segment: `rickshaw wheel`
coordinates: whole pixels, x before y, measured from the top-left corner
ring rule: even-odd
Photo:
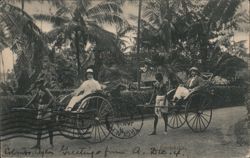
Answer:
[[[168,126],[173,129],[175,129],[179,128],[185,124],[185,117],[184,113],[179,110],[175,108],[171,108],[173,109],[169,109],[168,116]]]
[[[193,132],[202,132],[206,130],[210,123],[212,118],[212,114],[211,99],[210,95],[208,93],[204,93],[200,92],[202,93],[196,93],[190,96],[188,99],[185,111],[185,115],[186,121],[188,125]]]
[[[81,119],[85,122],[84,123],[82,128],[81,124],[77,124],[78,132],[79,135],[88,137],[89,138],[85,140],[89,142],[90,143],[99,143],[103,141],[108,137],[110,133],[110,129],[112,128],[113,124],[114,114],[113,109],[109,101],[101,94],[100,94],[94,93],[96,94],[91,94],[85,97],[82,101],[77,110],[77,112],[82,114],[85,117]]]
[[[59,124],[59,131],[61,135],[67,138],[72,139],[86,139],[86,137],[83,137],[83,134],[87,132],[88,127],[85,122],[82,118],[80,114],[76,114],[69,112],[63,112],[59,114],[58,113],[57,120]],[[79,125],[81,125],[81,128],[78,128]]]
[[[111,134],[115,137],[121,139],[128,139],[136,136],[141,130],[143,125],[144,117],[140,107],[134,106],[135,105],[125,107],[117,104],[117,105],[114,106],[115,112],[115,117],[113,126],[110,130]]]

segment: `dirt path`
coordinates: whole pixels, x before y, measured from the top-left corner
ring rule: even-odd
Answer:
[[[163,135],[163,120],[159,122],[157,135],[153,136],[148,135],[152,129],[153,119],[144,120],[144,125],[139,135],[131,139],[126,139],[122,140],[117,138],[110,137],[102,143],[96,144],[90,144],[82,140],[70,140],[60,136],[54,138],[56,147],[52,149],[47,149],[48,140],[44,140],[42,143],[43,148],[40,152],[35,150],[29,149],[35,142],[32,140],[20,138],[3,142],[2,143],[2,157],[18,156],[23,157],[29,157],[33,154],[37,157],[74,157],[113,158],[121,157],[128,158],[132,157],[135,158],[148,158],[150,157],[155,158],[157,157],[168,158],[176,157],[185,158],[245,158],[250,157],[250,146],[237,144],[235,131],[237,131],[235,124],[246,115],[246,108],[242,106],[240,107],[235,107],[216,109],[213,112],[212,122],[206,131],[202,133],[194,133],[185,125],[177,130],[170,129],[167,135]],[[24,150],[27,152],[25,156]]]

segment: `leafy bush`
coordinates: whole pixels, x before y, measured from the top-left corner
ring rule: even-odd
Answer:
[[[0,96],[0,105],[1,111],[7,111],[5,110],[9,111],[11,108],[16,107],[20,107],[24,106],[28,103],[31,98],[31,96],[21,95],[16,95],[14,96]]]
[[[237,86],[225,86],[221,85],[223,86],[214,86],[214,94],[215,94],[213,99],[213,103],[215,107],[228,106],[233,106],[242,104],[244,101],[245,100],[246,88]]]

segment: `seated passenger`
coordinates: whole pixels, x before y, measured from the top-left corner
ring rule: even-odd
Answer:
[[[68,104],[65,110],[66,111],[71,111],[75,105],[75,104],[79,102],[86,96],[99,90],[101,90],[101,86],[98,81],[94,80],[93,75],[93,69],[87,69],[86,74],[87,72],[87,80],[82,83],[80,87],[73,92],[73,96],[69,103]]]
[[[175,94],[173,98],[173,101],[178,100],[184,98],[182,99],[186,99],[189,95],[190,94],[195,91],[199,89],[203,83],[203,79],[200,76],[200,74],[198,68],[194,67],[192,67],[191,69],[190,67],[189,73],[190,71],[191,78],[187,80],[186,84],[184,85],[179,85],[177,89],[176,90]]]

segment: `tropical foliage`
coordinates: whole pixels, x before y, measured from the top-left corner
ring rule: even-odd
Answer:
[[[236,12],[243,0],[221,0],[199,1],[183,0],[179,1],[171,0],[152,0],[144,2],[144,6],[142,24],[142,47],[150,52],[150,57],[160,55],[165,57],[165,60],[160,57],[156,60],[158,65],[164,66],[166,70],[170,71],[172,68],[172,72],[185,71],[191,66],[198,66],[203,71],[212,72],[218,75],[229,78],[239,69],[246,67],[246,63],[237,57],[246,55],[246,51],[244,50],[243,41],[236,43],[229,42],[232,36],[228,36],[232,31],[239,28],[239,24],[244,23],[249,23],[249,21],[246,17],[243,12]],[[231,65],[235,66],[231,74],[224,72],[222,74],[222,70],[231,67]],[[222,55],[230,58],[230,60],[221,60]],[[219,46],[223,46],[228,49],[216,48]],[[131,19],[137,19],[133,15]],[[231,55],[238,55],[236,57]],[[239,66],[232,65],[234,64]]]
[[[96,72],[95,77],[104,82],[113,80],[126,79],[132,81],[136,81],[137,69],[134,65],[138,64],[134,57],[135,43],[128,40],[127,35],[137,32],[137,27],[132,25],[126,20],[122,9],[124,4],[132,2],[129,0],[107,0],[103,1],[81,0],[70,1],[64,0],[56,0],[50,1],[42,0],[38,2],[52,4],[56,9],[55,13],[49,13],[30,15],[25,11],[25,7],[26,3],[32,3],[32,0],[15,0],[11,1],[3,0],[0,3],[0,51],[7,47],[17,54],[17,59],[15,67],[15,73],[18,85],[16,92],[20,94],[25,93],[34,81],[41,76],[46,77],[49,83],[51,88],[60,88],[73,87],[77,85],[81,79],[84,79],[84,70],[92,65]],[[246,57],[246,49],[244,45],[244,41],[235,42],[231,40],[234,34],[234,30],[241,30],[241,23],[249,24],[249,17],[245,12],[237,11],[243,0],[148,0],[142,2],[141,33],[141,43],[140,62],[146,58],[150,59],[152,65],[158,68],[158,71],[165,71],[173,84],[177,84],[181,81],[176,74],[176,72],[187,71],[190,66],[198,66],[202,71],[211,72],[218,76],[231,80],[239,69],[246,68],[246,64],[241,58]],[[35,24],[36,20],[48,21],[53,24],[53,29],[47,33],[42,32],[40,28]],[[107,31],[104,27],[108,25],[115,28],[113,32]],[[132,14],[130,20],[138,21],[138,17]],[[127,58],[123,53],[127,52]],[[132,5],[137,4],[134,0]],[[133,46],[128,46],[131,42]]]
[[[53,23],[55,27],[48,35],[50,36],[51,40],[55,42],[55,46],[61,49],[63,44],[67,41],[70,41],[70,45],[74,54],[75,54],[77,63],[78,71],[78,76],[82,75],[82,70],[85,69],[88,64],[82,65],[80,64],[88,59],[89,54],[86,53],[85,48],[88,41],[95,44],[95,66],[98,71],[101,60],[105,60],[103,52],[111,54],[107,56],[112,56],[117,62],[122,60],[122,53],[117,42],[115,34],[114,34],[103,29],[102,24],[115,24],[121,28],[126,26],[126,22],[123,17],[121,8],[120,3],[112,1],[104,1],[93,5],[93,1],[87,0],[77,0],[68,5],[62,5],[58,7],[58,9],[54,15],[34,15],[35,18],[41,20],[45,20]]]
[[[45,35],[36,25],[33,20],[31,16],[26,13],[19,8],[12,5],[1,0],[0,5],[0,11],[1,15],[0,19],[1,25],[3,31],[3,35],[0,39],[4,41],[1,50],[6,47],[10,47],[13,52],[17,54],[18,57],[16,62],[15,69],[16,77],[18,82],[19,88],[17,89],[17,93],[22,93],[26,91],[29,87],[31,82],[36,78],[42,69],[43,65],[43,56],[50,54],[46,42],[47,40]]]

